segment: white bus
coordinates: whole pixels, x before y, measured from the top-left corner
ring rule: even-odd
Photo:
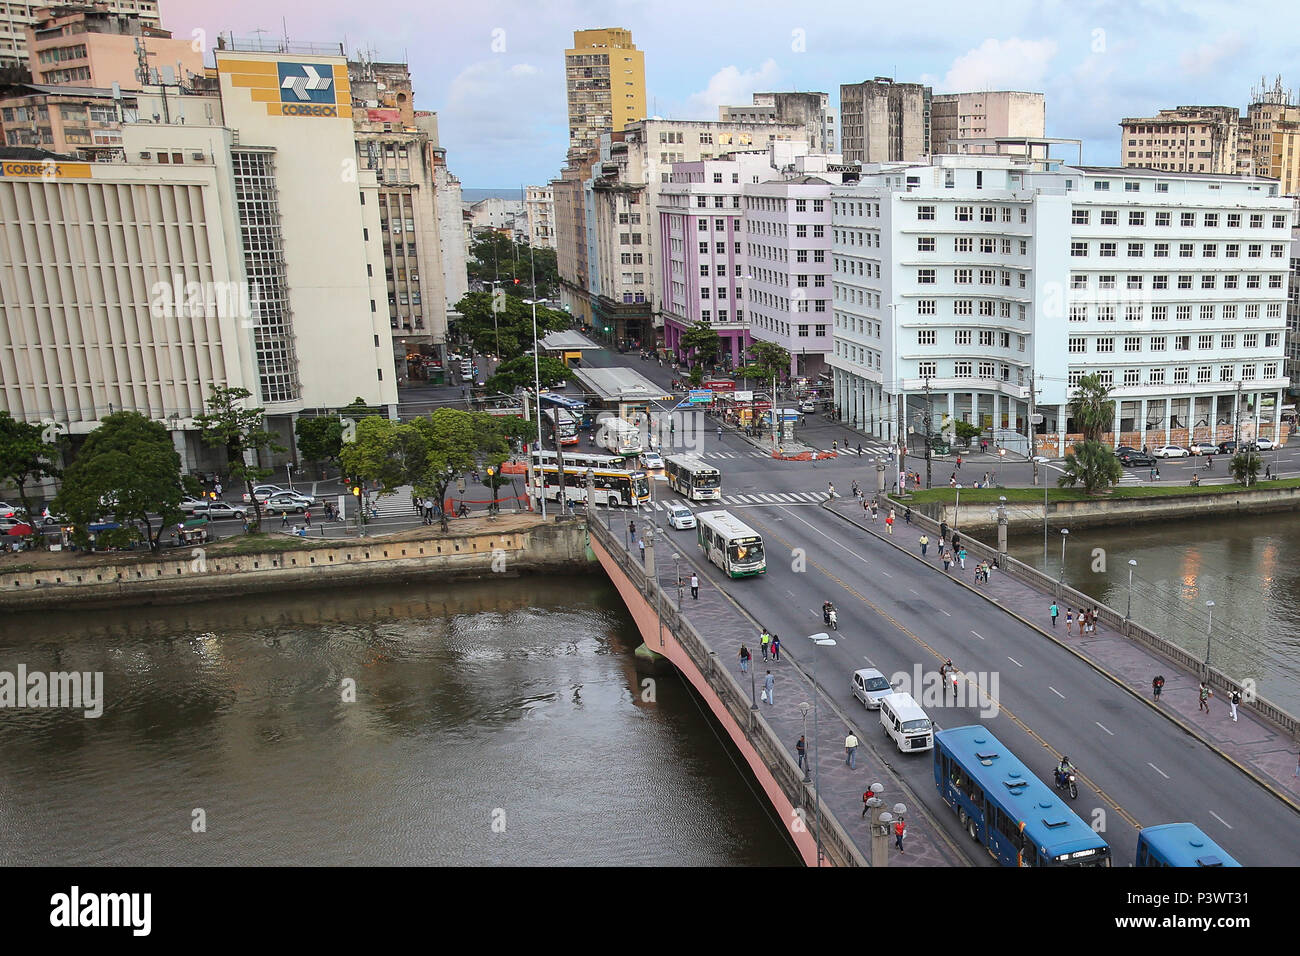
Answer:
[[[601,468],[608,470],[626,470],[626,460],[619,456],[566,450],[563,454],[564,465],[568,467]],[[530,457],[533,465],[557,465],[557,453],[552,450],[533,450]]]
[[[596,424],[596,440],[598,445],[613,454],[628,457],[639,455],[643,450],[640,430],[634,425],[614,415],[599,419]]]
[[[651,499],[648,479],[644,472],[601,468],[594,468],[594,504],[612,506],[636,506],[647,502]],[[532,465],[529,481],[531,495],[534,499],[543,496],[548,499],[558,501],[561,493],[561,484],[556,464]],[[568,502],[585,503],[587,495],[587,467],[569,467],[566,456],[563,481],[563,491]]]
[[[693,455],[673,455],[665,458],[665,472],[670,488],[691,500],[711,500],[720,498],[721,475],[719,470],[698,457]]]
[[[549,407],[541,410],[547,433],[551,436],[553,441],[557,440],[562,445],[571,445],[579,443],[577,423],[571,412],[557,407]]]
[[[766,564],[762,539],[760,535],[727,511],[697,512],[699,546],[706,554],[709,560],[733,578],[756,575],[766,572]]]

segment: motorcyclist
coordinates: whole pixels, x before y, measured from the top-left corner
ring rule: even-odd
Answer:
[[[1077,774],[1077,771],[1070,761],[1068,757],[1063,755],[1059,764],[1056,769],[1056,778],[1058,786],[1063,784],[1066,780],[1069,774],[1073,773]]]
[[[1211,470],[1213,462],[1213,456],[1207,456],[1205,460],[1205,466],[1204,466],[1206,470]]]
[[[833,609],[833,604],[827,600],[823,605],[823,613],[824,623],[829,624],[831,612]]]
[[[834,630],[838,630],[838,620],[837,611],[832,607],[828,613],[828,621]]]

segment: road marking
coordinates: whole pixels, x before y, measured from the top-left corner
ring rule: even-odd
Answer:
[[[909,588],[909,592],[915,595],[920,596],[918,592],[917,592],[913,589]]]
[[[1049,685],[1049,689],[1059,697],[1062,699],[1065,699],[1065,696],[1058,691],[1053,687]]]
[[[1148,762],[1148,766],[1149,766],[1166,779],[1170,779],[1168,774],[1165,773],[1159,768],[1152,763]]]
[[[1019,667],[1023,667],[1024,665],[1017,661],[1013,658],[1010,658],[1009,655],[1007,659],[1011,661]]]
[[[863,658],[871,667],[875,668],[874,662],[868,657],[864,656]]]
[[[1217,814],[1212,811],[1209,811],[1212,816],[1222,824],[1230,829],[1234,828],[1229,824],[1221,817]]]
[[[973,630],[972,629],[970,633],[971,633],[979,639],[984,640],[983,636]]]
[[[939,610],[947,616],[951,616],[951,614],[945,610],[941,608]]]
[[[1114,733],[1107,728],[1099,722],[1095,722],[1098,727],[1099,727],[1109,735],[1114,736]]]

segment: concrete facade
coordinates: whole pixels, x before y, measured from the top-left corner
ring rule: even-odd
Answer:
[[[1121,166],[1175,171],[1232,174],[1238,172],[1239,134],[1243,132],[1249,140],[1249,132],[1241,129],[1240,113],[1236,108],[1220,106],[1180,106],[1171,110],[1161,110],[1156,117],[1122,119]]]
[[[27,31],[29,27],[37,22],[39,12],[51,8],[49,0],[11,0],[0,8],[0,68],[26,65],[29,53]],[[157,0],[110,0],[92,5],[94,9],[116,15],[136,18],[142,26],[158,28],[160,24]]]
[[[525,186],[525,210],[528,222],[529,241],[536,248],[555,248],[556,230],[554,203],[554,192],[550,186]]]
[[[820,92],[769,92],[752,94],[751,105],[719,106],[719,121],[723,123],[791,123],[803,126],[811,153],[837,153],[837,111],[829,105],[828,95]]]
[[[931,126],[932,92],[931,87],[910,83],[896,83],[890,78],[879,77],[856,84],[842,84],[840,88],[841,150],[846,162],[872,163],[919,160],[931,153]]]
[[[117,81],[126,89],[135,89],[151,82],[185,82],[187,77],[204,75],[203,50],[196,48],[191,38],[178,39],[156,25],[156,5],[152,24],[136,15],[111,12],[106,4],[51,6],[38,9],[34,21],[26,27],[27,62],[34,82],[45,84],[70,84],[106,87]]]
[[[623,129],[630,123],[647,118],[644,70],[644,53],[636,48],[629,30],[617,28],[574,31],[573,48],[564,51],[570,139],[568,159],[597,148],[601,135]]]
[[[1002,137],[1017,137],[1041,139],[1045,134],[1045,96],[1041,93],[1010,91],[988,91],[969,93],[935,94],[932,98],[931,145],[933,153],[955,153],[982,152],[984,148],[962,143],[966,140]]]

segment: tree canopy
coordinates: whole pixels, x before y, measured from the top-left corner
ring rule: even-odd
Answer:
[[[1100,441],[1103,434],[1114,427],[1115,402],[1109,398],[1109,390],[1095,373],[1081,377],[1076,388],[1068,403],[1069,415],[1073,418],[1075,426],[1083,435],[1085,441]]]
[[[510,394],[520,387],[532,390],[535,384],[533,355],[523,355],[499,365],[494,375],[486,381],[485,386],[489,393],[496,392]],[[562,360],[549,356],[540,356],[537,361],[537,374],[543,388],[553,387],[574,379],[575,375]]]
[[[1073,450],[1065,455],[1063,465],[1064,473],[1057,479],[1061,487],[1081,485],[1087,495],[1094,495],[1105,491],[1117,483],[1123,475],[1122,465],[1111,449],[1096,440],[1087,440],[1074,444]]]
[[[13,482],[25,511],[31,517],[31,505],[28,499],[27,486],[48,477],[57,477],[61,473],[54,463],[54,456],[59,452],[59,445],[45,441],[45,437],[56,438],[52,426],[31,424],[14,419],[7,411],[0,411],[0,482]]]
[[[683,332],[680,341],[681,347],[686,349],[688,358],[692,365],[709,365],[714,362],[721,347],[721,341],[718,331],[702,320]]]
[[[747,351],[749,363],[740,373],[745,376],[768,380],[774,379],[783,380],[788,376],[791,359],[789,351],[776,343],[760,340],[753,340]]]
[[[532,305],[524,303],[522,299],[507,294],[498,299],[502,310],[494,313],[492,293],[474,292],[466,295],[454,307],[461,317],[454,322],[456,333],[470,339],[475,350],[481,353],[498,355],[504,362],[520,357],[533,345],[533,320]],[[566,312],[537,306],[537,334],[539,339],[549,332],[570,328],[570,316]]]
[[[253,485],[268,478],[272,470],[258,465],[258,454],[263,451],[277,453],[287,450],[276,441],[276,436],[265,428],[265,408],[246,408],[243,403],[252,393],[246,389],[213,384],[210,389],[204,413],[195,417],[203,442],[211,446],[224,448],[227,456],[227,469],[232,479],[243,482],[255,509],[254,525],[261,525],[261,504],[252,493]]]
[[[319,417],[299,417],[295,424],[295,430],[299,453],[305,460],[319,464],[337,461],[341,453],[342,445],[343,424],[340,418],[335,416],[321,416]]]
[[[98,542],[116,546],[130,545],[139,534],[132,522],[138,522],[152,551],[159,550],[162,531],[182,517],[179,508],[181,498],[180,459],[165,426],[135,412],[117,412],[102,419],[99,427],[91,432],[72,464],[65,471],[62,487],[53,505],[74,524],[74,539],[84,545],[88,543],[90,523],[111,513],[123,527],[98,533]],[[151,514],[160,514],[156,527]]]
[[[527,241],[512,241],[510,237],[497,232],[486,232],[475,236],[471,243],[467,271],[470,278],[481,282],[500,281],[509,287],[527,293],[531,298],[552,296],[558,285],[557,250],[538,247],[532,248]],[[534,268],[537,282],[535,295],[531,287]]]

